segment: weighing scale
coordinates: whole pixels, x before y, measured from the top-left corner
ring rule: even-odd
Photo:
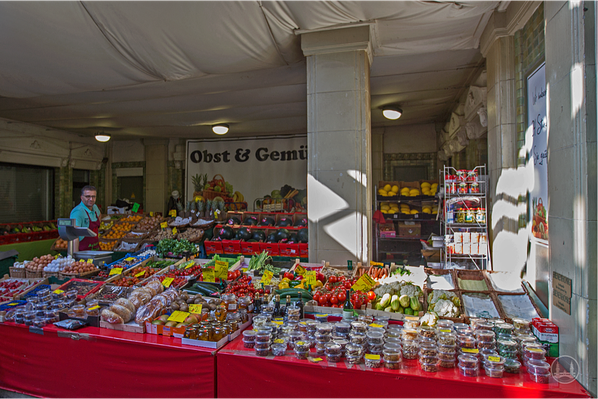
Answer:
[[[77,227],[75,223],[76,219],[58,218],[57,223],[59,236],[64,240],[68,242],[67,253],[77,260],[84,259],[92,259],[94,264],[98,267],[106,263],[111,263],[113,251],[94,251],[96,250],[79,251],[79,237],[94,237],[98,235],[87,227]]]

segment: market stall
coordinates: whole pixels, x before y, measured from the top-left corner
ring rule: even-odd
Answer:
[[[0,388],[42,397],[215,397],[215,350],[201,347],[183,346],[180,338],[157,335],[133,333],[89,326],[72,333],[49,325],[40,330],[12,323],[0,324],[0,340],[6,344],[0,346]]]

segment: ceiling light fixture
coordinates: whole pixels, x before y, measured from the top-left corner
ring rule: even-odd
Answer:
[[[229,126],[228,124],[220,123],[221,124],[214,125],[213,124],[212,129],[215,134],[222,135],[226,134],[229,130]]]
[[[382,107],[382,112],[385,118],[392,120],[396,120],[400,118],[403,112],[400,108],[393,106],[386,106]]]
[[[98,132],[97,134],[96,132],[95,138],[97,141],[102,142],[104,143],[109,141],[111,139],[111,135],[104,132]]]

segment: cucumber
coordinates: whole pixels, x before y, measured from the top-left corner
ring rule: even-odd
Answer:
[[[313,297],[312,294],[308,291],[303,289],[297,288],[285,288],[287,289],[276,290],[276,294],[280,295],[281,299],[286,297],[286,295],[294,295],[292,294],[300,295],[305,298],[307,297],[310,301]]]

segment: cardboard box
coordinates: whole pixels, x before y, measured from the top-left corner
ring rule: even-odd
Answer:
[[[267,251],[270,255],[271,256],[279,256],[280,252],[279,244],[277,243],[260,243],[260,247],[262,251]]]
[[[222,240],[222,246],[224,254],[241,254],[241,241],[239,240]]]
[[[243,255],[250,256],[257,255],[261,253],[261,243],[257,242],[241,242],[241,254]]]
[[[394,223],[390,222],[392,223],[388,223],[380,224],[379,227],[380,233],[380,237],[387,238],[392,237],[396,237],[396,232],[394,227]]]
[[[398,236],[405,238],[416,238],[420,237],[421,233],[421,222],[398,222]]]
[[[221,241],[204,241],[205,250],[207,255],[214,254],[223,254],[223,245]]]
[[[555,358],[559,356],[559,328],[553,323],[547,319],[533,319],[531,327],[533,334],[538,338],[539,342],[548,346],[547,356]]]

